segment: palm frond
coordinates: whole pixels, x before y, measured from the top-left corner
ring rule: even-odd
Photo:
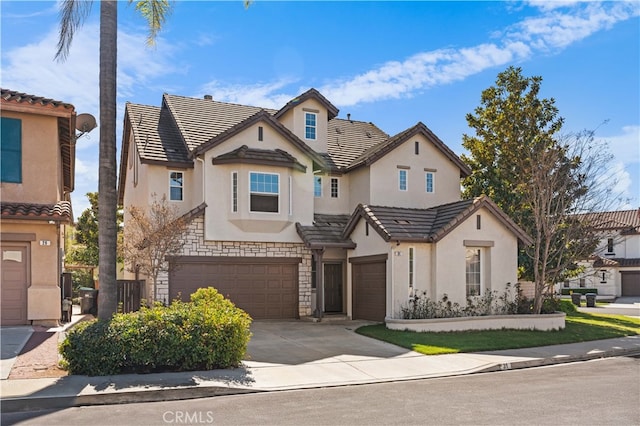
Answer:
[[[154,45],[158,33],[162,28],[167,18],[170,14],[172,9],[172,1],[168,0],[141,0],[136,2],[136,9],[147,21],[149,29],[147,40],[147,45],[152,46]],[[134,0],[129,0],[130,5]]]
[[[72,41],[77,29],[82,26],[85,20],[91,11],[92,0],[63,0],[60,4],[60,10],[59,14],[60,20],[59,37],[57,45],[57,51],[54,58],[58,61],[64,62],[67,59]]]

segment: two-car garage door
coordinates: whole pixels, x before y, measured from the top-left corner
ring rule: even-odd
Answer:
[[[189,295],[202,287],[213,287],[255,319],[285,319],[298,317],[298,264],[302,262],[300,258],[251,258],[228,257],[186,256],[172,259],[172,266],[169,278],[169,295],[171,300],[179,298],[185,301],[189,300]]]

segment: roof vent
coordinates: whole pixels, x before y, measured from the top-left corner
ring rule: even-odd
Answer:
[[[337,127],[335,129],[336,133],[341,134],[342,134],[342,129],[341,129]]]
[[[349,113],[347,113],[347,120],[350,121],[351,121],[351,114]]]
[[[368,138],[372,138],[372,136],[371,132],[367,131],[366,130],[366,135]]]
[[[207,100],[213,100],[213,99],[212,95],[206,94],[205,96],[204,94],[204,99]]]

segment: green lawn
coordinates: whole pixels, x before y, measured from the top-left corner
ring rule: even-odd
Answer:
[[[428,332],[420,333],[416,332],[388,330],[384,324],[365,326],[356,329],[357,333],[391,343],[428,355],[434,355],[451,353],[487,351],[541,346],[570,343],[613,338],[640,334],[640,318],[635,318],[619,315],[574,313],[567,313],[565,330],[559,331],[497,330],[439,333]]]

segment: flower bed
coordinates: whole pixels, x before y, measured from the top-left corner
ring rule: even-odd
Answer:
[[[537,315],[530,314],[512,315],[496,315],[423,319],[386,319],[386,328],[394,330],[406,330],[420,332],[440,332],[457,331],[503,329],[543,330],[542,331],[565,329],[565,312],[557,312],[557,313]]]

